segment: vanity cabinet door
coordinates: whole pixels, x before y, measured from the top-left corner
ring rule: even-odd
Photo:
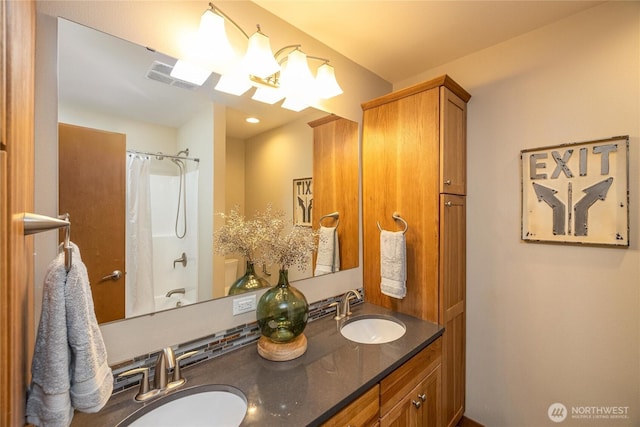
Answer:
[[[395,406],[385,415],[381,418],[380,427],[439,427],[441,422],[440,419],[441,415],[439,410],[441,399],[440,391],[441,383],[441,368],[439,366],[414,388]]]
[[[379,385],[375,385],[363,395],[343,409],[323,425],[323,427],[342,427],[346,426],[353,427],[371,427],[377,425],[379,414]]]

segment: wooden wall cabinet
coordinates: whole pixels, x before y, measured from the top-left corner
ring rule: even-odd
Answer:
[[[358,203],[359,163],[358,140],[359,124],[332,114],[311,122],[308,125],[313,128],[313,184],[314,191],[313,210],[313,228],[318,228],[319,224],[318,219],[324,215],[338,211],[340,223],[337,231],[340,244],[340,270],[358,267],[359,260],[359,218]],[[335,222],[328,219],[322,222],[326,226],[334,226]]]
[[[442,369],[443,426],[455,426],[464,413],[465,340],[466,246],[466,105],[471,96],[447,75],[439,78],[363,103],[363,246],[365,299],[372,303],[423,319],[444,325]],[[403,299],[395,299],[382,294],[380,290],[380,249],[378,223],[385,230],[401,230],[403,226],[391,217],[396,212],[407,222],[407,296]]]

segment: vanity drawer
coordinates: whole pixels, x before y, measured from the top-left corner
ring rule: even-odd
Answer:
[[[367,427],[376,425],[379,415],[379,392],[380,386],[377,384],[361,396],[339,412],[323,425],[329,427],[337,426]]]
[[[409,393],[426,377],[441,364],[442,346],[442,338],[438,339],[386,377],[380,383],[380,413],[383,415],[389,411]]]

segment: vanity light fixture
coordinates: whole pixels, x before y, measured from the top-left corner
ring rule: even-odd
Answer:
[[[257,87],[252,98],[265,103],[273,104],[285,98],[283,106],[298,111],[314,103],[319,99],[328,99],[343,92],[336,80],[334,68],[328,64],[328,59],[304,55],[299,45],[286,46],[273,54],[271,48],[269,39],[261,30],[258,24],[256,32],[250,36],[234,21],[211,3],[201,18],[196,45],[193,53],[178,61],[171,75],[175,78],[202,85],[213,71],[221,76],[215,90],[240,96],[253,87]],[[246,52],[243,58],[239,59],[229,41],[225,28],[225,21],[229,22],[244,35],[248,42]],[[309,67],[308,59],[322,61],[315,78]],[[188,69],[191,73],[181,72]],[[198,70],[200,75],[195,77]]]

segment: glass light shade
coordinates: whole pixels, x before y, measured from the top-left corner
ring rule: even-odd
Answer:
[[[201,86],[207,79],[211,75],[211,71],[200,66],[185,60],[178,60],[171,71],[170,76],[177,79]]]
[[[262,33],[258,31],[249,38],[247,51],[242,61],[241,66],[244,71],[251,75],[264,79],[274,74],[280,70],[280,67],[273,55],[270,45],[269,38]]]
[[[240,73],[236,71],[232,71],[232,72],[224,74],[220,78],[218,82],[215,87],[215,90],[238,96],[243,94],[252,87],[251,82],[246,74]]]
[[[258,87],[252,97],[252,99],[265,103],[269,104],[273,104],[279,101],[284,98],[284,93],[278,88]]]
[[[318,67],[316,78],[317,93],[320,98],[327,99],[342,94],[343,91],[337,82],[335,75],[335,68],[327,63],[325,63]]]
[[[311,104],[317,99],[316,88],[316,82],[309,68],[306,55],[301,51],[296,49],[289,54],[285,65],[281,73],[280,80],[280,86],[287,99],[292,98],[300,101],[305,100],[307,104]]]
[[[224,18],[210,9],[205,11],[201,18],[198,34],[198,55],[201,59],[204,66],[219,74],[225,73],[236,60],[235,54],[226,34]]]
[[[284,108],[297,112],[304,110],[304,109],[309,107],[309,106],[306,101],[303,100],[298,98],[292,97],[287,97],[283,103],[281,108]]]

